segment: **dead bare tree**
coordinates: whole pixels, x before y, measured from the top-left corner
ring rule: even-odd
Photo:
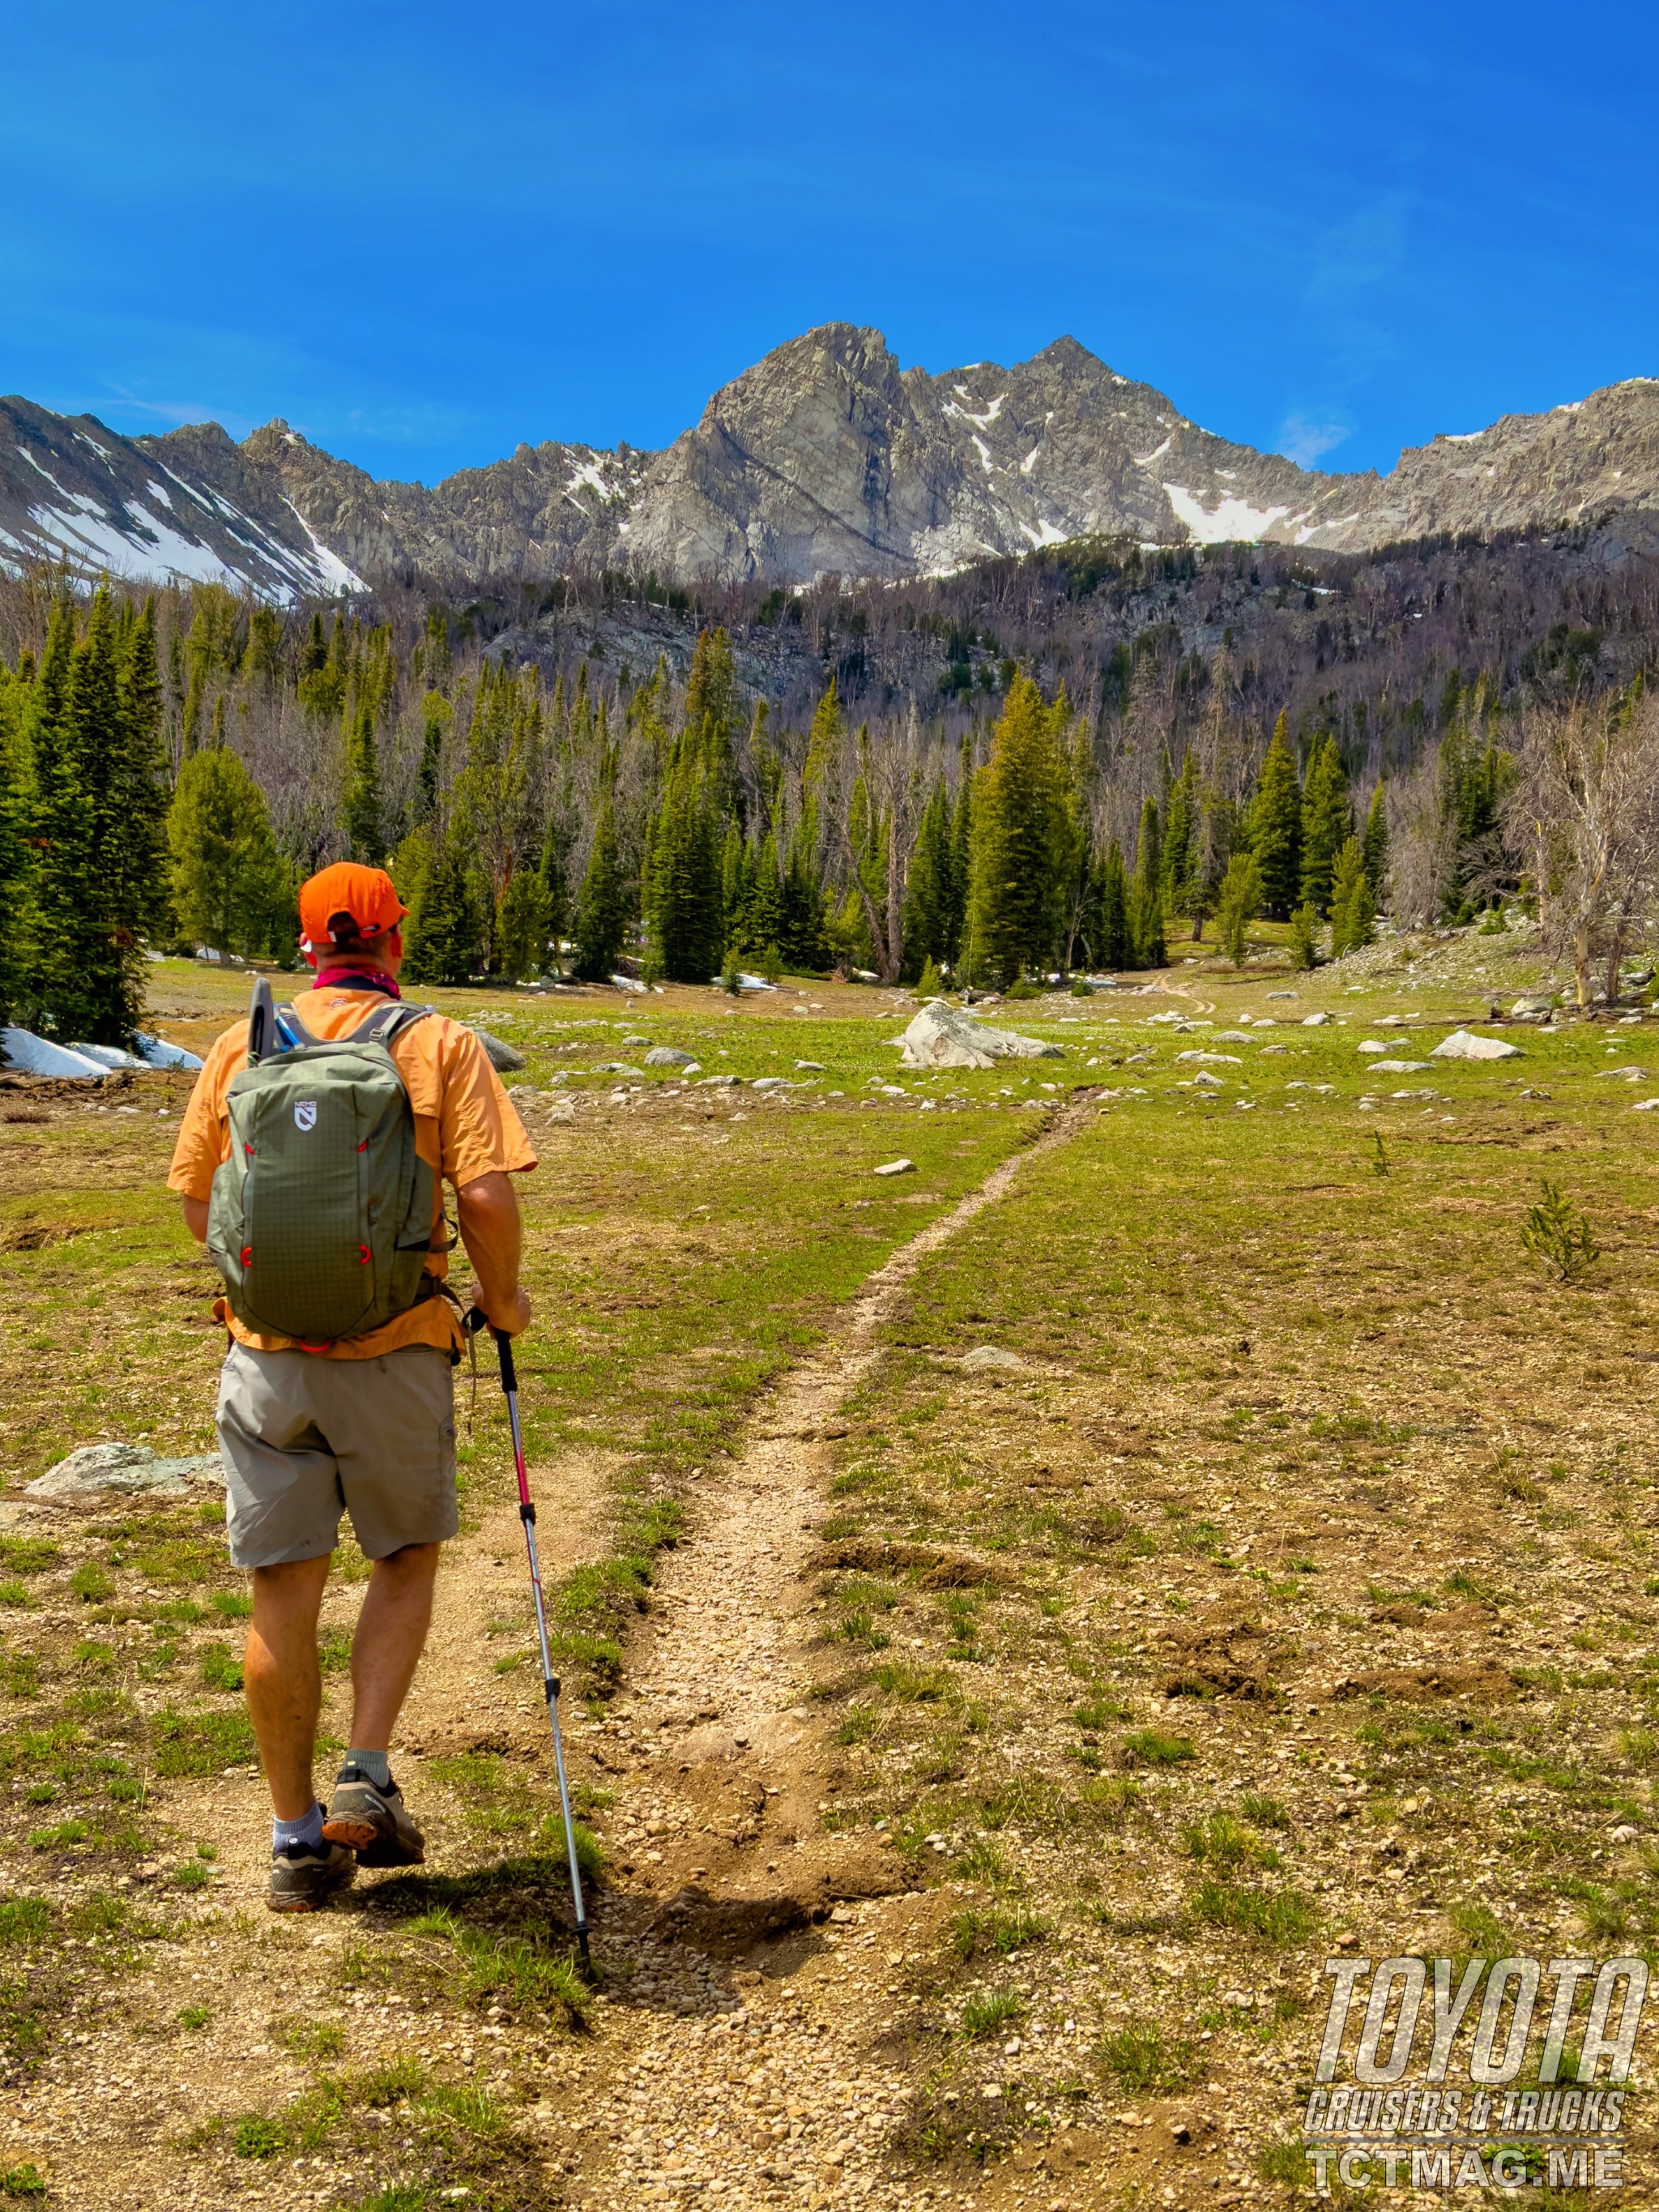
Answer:
[[[1537,890],[1544,942],[1573,961],[1577,1004],[1589,1002],[1592,964],[1601,962],[1607,1000],[1616,999],[1620,962],[1649,934],[1659,901],[1659,702],[1645,693],[1534,709],[1524,723],[1517,784],[1504,809],[1509,835]]]

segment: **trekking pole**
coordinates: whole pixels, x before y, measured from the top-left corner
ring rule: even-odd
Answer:
[[[589,1936],[567,1779],[558,1710],[561,1683],[552,1672],[544,1602],[535,1532],[536,1508],[530,1496],[518,1407],[516,1375],[510,1335],[494,1328],[479,1308],[471,1308],[464,1324],[471,1334],[488,1325],[498,1352],[502,1387],[507,1401],[519,1492],[519,1510],[525,1534],[535,1604],[544,1697],[550,1724],[574,1911],[575,1932],[584,1968],[590,1967]]]

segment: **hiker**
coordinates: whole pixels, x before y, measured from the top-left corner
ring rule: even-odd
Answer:
[[[398,980],[405,908],[383,871],[341,862],[309,878],[299,892],[301,949],[317,979],[289,1008],[272,1009],[268,983],[256,986],[254,1012],[216,1040],[192,1091],[167,1176],[191,1230],[227,1279],[215,1310],[230,1334],[216,1407],[232,1563],[252,1571],[253,1607],[244,1670],[247,1699],[275,1814],[268,1903],[274,1911],[314,1911],[368,1867],[421,1863],[425,1847],[388,1766],[392,1732],[428,1635],[440,1546],[457,1533],[453,1374],[464,1342],[460,1304],[449,1291],[442,1181],[454,1187],[459,1235],[477,1276],[471,1298],[496,1329],[514,1335],[530,1323],[531,1303],[520,1284],[520,1224],[512,1177],[537,1165],[523,1127],[476,1036],[436,1012],[404,1006]],[[326,1808],[315,1797],[312,1767],[321,1692],[316,1626],[343,1510],[372,1566],[351,1649],[354,1711],[349,1747]]]

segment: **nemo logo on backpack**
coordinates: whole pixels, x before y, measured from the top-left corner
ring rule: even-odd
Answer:
[[[295,1104],[294,1117],[296,1127],[302,1131],[309,1131],[315,1126],[318,1114],[318,1107],[316,1100],[301,1100]]]

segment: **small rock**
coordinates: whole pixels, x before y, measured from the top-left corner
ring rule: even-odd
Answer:
[[[754,1079],[751,1087],[757,1091],[775,1091],[804,1086],[795,1083],[790,1079],[780,1076],[763,1076]]]
[[[1188,1048],[1177,1053],[1175,1056],[1176,1062],[1212,1066],[1219,1065],[1243,1066],[1241,1056],[1192,1048]]]
[[[1659,1106],[1659,1095],[1638,1103],[1632,1110],[1641,1111],[1650,1110]]]
[[[1389,1058],[1372,1061],[1371,1067],[1373,1073],[1399,1073],[1420,1072],[1431,1066],[1427,1060],[1411,1060]]]
[[[1206,1070],[1200,1070],[1193,1079],[1194,1085],[1216,1089],[1224,1087],[1222,1079]]]
[[[1285,990],[1269,991],[1265,996],[1270,1000],[1293,1000],[1300,995],[1295,991]]]
[[[962,1358],[960,1364],[966,1370],[981,1370],[989,1369],[1023,1369],[1026,1364],[1018,1354],[1003,1348],[988,1345],[977,1347]]]
[[[1630,1065],[1596,1071],[1596,1079],[1621,1079],[1631,1083],[1652,1081],[1653,1078],[1650,1072],[1638,1066]]]
[[[1614,1827],[1611,1832],[1611,1841],[1621,1844],[1632,1842],[1638,1838],[1639,1832],[1634,1826],[1626,1823]]]
[[[115,1442],[79,1448],[25,1487],[25,1496],[53,1498],[98,1492],[135,1493],[162,1492],[183,1494],[193,1486],[210,1482],[222,1486],[226,1477],[218,1453],[163,1458],[148,1446]]]
[[[794,1065],[797,1072],[822,1073],[826,1072],[824,1065],[807,1060],[797,1060]]]
[[[890,1177],[915,1171],[915,1163],[908,1158],[902,1158],[876,1167],[872,1171],[878,1177]]]
[[[1556,1001],[1553,994],[1524,994],[1514,1003],[1510,1012],[1516,1017],[1547,1016],[1553,1011]]]
[[[1316,1026],[1328,1025],[1334,1018],[1327,1012],[1321,1011],[1303,1018],[1302,1026]]]
[[[738,1075],[728,1073],[717,1073],[701,1077],[701,1086],[734,1088],[740,1086],[741,1079]]]
[[[1367,1039],[1359,1042],[1356,1048],[1359,1053],[1367,1054],[1385,1053],[1394,1048],[1389,1042],[1372,1039]]]
[[[1431,1050],[1431,1058],[1437,1060],[1494,1060],[1521,1055],[1521,1048],[1504,1040],[1479,1036],[1463,1029],[1453,1032]]]
[[[646,1053],[644,1065],[647,1067],[686,1067],[693,1063],[694,1054],[679,1048],[667,1045],[656,1045]],[[626,1042],[630,1045],[647,1042],[642,1039],[627,1039]]]

